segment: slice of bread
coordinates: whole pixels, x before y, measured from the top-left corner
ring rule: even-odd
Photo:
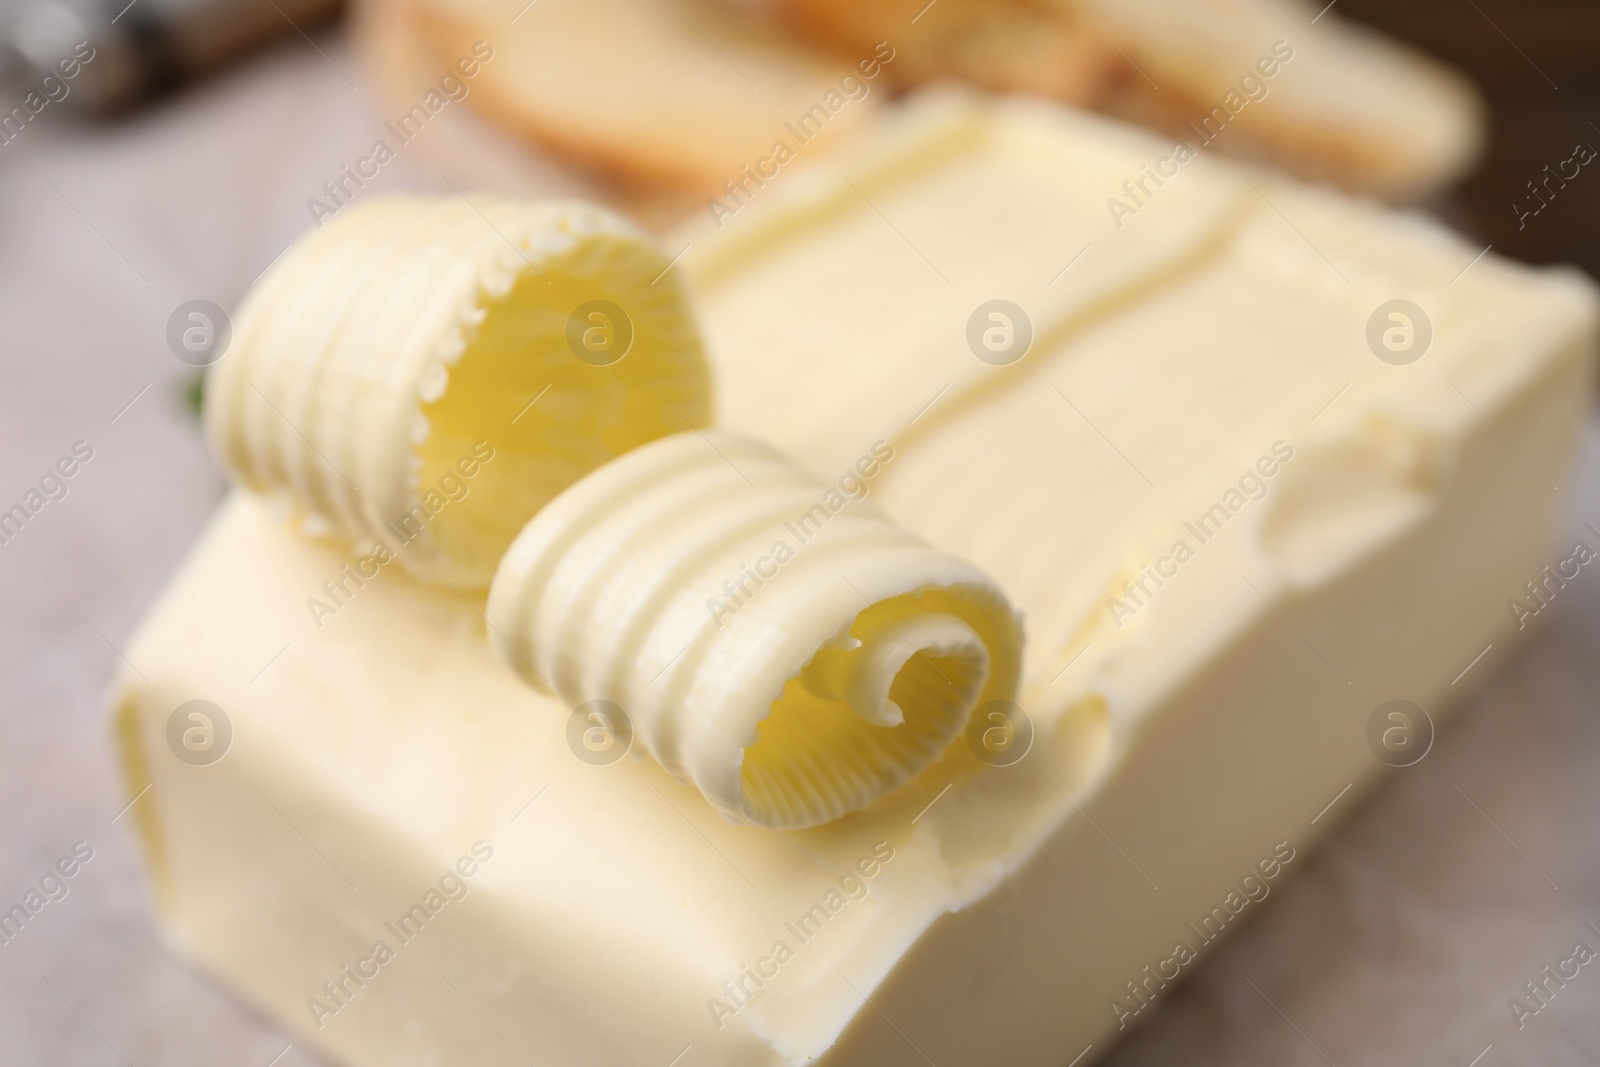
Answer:
[[[1473,88],[1456,74],[1420,53],[1338,18],[1337,12],[1299,0],[893,0],[761,0],[766,14],[815,44],[846,56],[877,40],[889,40],[904,58],[889,72],[905,86],[951,75],[991,89],[1037,93],[1101,110],[1159,129],[1199,147],[1214,139],[1217,151],[1280,165],[1298,175],[1398,201],[1423,198],[1461,176],[1476,158],[1483,141],[1482,107]],[[1279,72],[1267,78],[1257,65],[1264,59]]]
[[[782,141],[792,152],[813,155],[853,136],[887,93],[946,79],[1062,100],[1138,122],[1199,147],[1280,166],[1301,177],[1396,201],[1427,199],[1466,172],[1483,144],[1482,108],[1473,87],[1438,62],[1300,0],[379,0],[364,0],[357,33],[376,40],[404,33],[423,75],[444,67],[481,40],[496,51],[476,79],[468,105],[498,125],[637,190],[670,190],[692,197],[740,195],[759,185],[748,173]],[[819,139],[796,137],[790,125],[805,115],[821,116]]]
[[[782,138],[799,148],[783,126],[824,102],[842,100],[837,81],[853,68],[824,51],[794,42],[769,24],[693,0],[380,0],[379,17],[413,19],[416,34],[442,63],[483,40],[496,54],[477,76],[470,103],[505,127],[617,179],[708,194],[736,181]],[[861,98],[843,107],[828,106],[823,141],[840,140],[845,129],[859,123],[877,101]]]
[[[849,54],[870,48],[878,41],[888,41],[899,53],[892,77],[903,88],[941,79],[956,79],[992,90],[1031,93],[1087,104],[1131,72],[1126,60],[1088,22],[1062,10],[1051,0],[864,0],[722,0],[778,21],[798,37],[819,47]]]
[[[418,163],[421,173],[442,177],[435,191],[492,189],[501,193],[545,198],[566,197],[604,202],[653,232],[663,232],[700,206],[703,198],[662,184],[620,181],[571,159],[545,150],[530,138],[509,135],[503,126],[477,105],[483,66],[472,79],[458,76],[462,59],[470,50],[454,53],[426,36],[411,0],[358,0],[351,7],[350,23],[363,71],[362,88],[375,90],[374,114],[388,121],[405,114],[453,71],[467,93],[464,99],[450,104],[440,120],[405,147],[406,161]]]

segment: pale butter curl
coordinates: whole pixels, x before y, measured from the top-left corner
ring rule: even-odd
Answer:
[[[769,827],[800,828],[831,821],[871,803],[924,770],[963,731],[976,705],[1015,697],[1022,637],[1020,621],[995,583],[973,565],[934,550],[893,523],[867,500],[819,482],[765,444],[722,432],[689,432],[654,441],[592,472],[552,501],[517,537],[494,578],[488,608],[491,637],[501,654],[526,680],[576,707],[597,699],[616,703],[630,718],[634,738],[674,777],[693,784],[726,818]],[[847,486],[865,491],[860,464]]]

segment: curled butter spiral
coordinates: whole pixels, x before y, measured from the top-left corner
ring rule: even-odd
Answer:
[[[864,807],[925,769],[961,731],[978,703],[1015,697],[1022,637],[1020,621],[994,582],[974,566],[929,548],[852,492],[820,483],[766,445],[730,434],[689,432],[657,440],[600,467],[559,495],[520,532],[497,571],[489,596],[490,634],[501,656],[529,682],[574,706],[605,699],[624,709],[635,737],[671,775],[693,784],[732,821],[789,829],[817,825]],[[857,473],[875,468],[882,453],[856,466]],[[866,496],[866,480],[840,479]]]
[[[297,242],[267,273],[239,311],[231,345],[207,383],[206,423],[215,450],[237,479],[358,540],[403,545],[399,559],[417,576],[483,587],[508,544],[534,512],[580,476],[647,440],[710,422],[710,373],[676,272],[653,242],[623,218],[596,206],[457,197],[379,197],[351,206]]]

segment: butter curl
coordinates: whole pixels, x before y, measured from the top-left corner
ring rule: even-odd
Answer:
[[[207,383],[206,424],[216,452],[240,483],[287,501],[294,510],[359,542],[384,542],[416,576],[479,587],[486,585],[507,545],[538,508],[585,473],[640,443],[710,421],[710,382],[698,335],[675,269],[649,238],[615,213],[589,205],[458,197],[380,197],[350,206],[291,247],[250,293],[238,315],[231,346]]]
[[[864,498],[867,482],[858,476],[842,481],[857,492],[822,484],[765,444],[723,432],[678,434],[650,443],[594,471],[553,500],[517,537],[495,575],[487,605],[491,637],[502,657],[527,681],[575,707],[592,700],[610,700],[629,715],[634,736],[673,777],[693,784],[727,819],[770,827],[801,828],[830,821],[866,806],[921,772],[959,735],[978,704],[1016,696],[1022,635],[1020,622],[996,584],[975,566],[936,551],[897,526]]]

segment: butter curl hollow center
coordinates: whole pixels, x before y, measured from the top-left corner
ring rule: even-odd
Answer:
[[[907,619],[896,625],[872,611],[862,616],[868,632],[861,636],[848,636],[839,644],[822,648],[800,676],[805,687],[816,696],[841,700],[862,719],[877,726],[896,727],[905,723],[905,710],[890,695],[903,671],[933,672],[950,688],[950,711],[964,705],[963,716],[970,712],[988,675],[989,655],[981,639],[963,620],[943,613]],[[932,678],[911,684],[920,692],[934,686]],[[881,620],[877,626],[871,623],[875,615]]]

